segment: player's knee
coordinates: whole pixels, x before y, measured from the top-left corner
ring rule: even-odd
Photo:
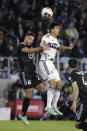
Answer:
[[[50,85],[50,88],[55,88],[55,86],[54,85]]]
[[[75,124],[75,126],[78,130],[79,129],[87,130],[87,123],[86,122],[82,122],[78,124]]]
[[[79,124],[75,124],[75,126],[77,129],[81,129],[80,128]]]
[[[37,87],[36,85],[36,89],[37,89],[41,92],[43,92],[47,91],[43,83],[40,83]]]
[[[26,93],[26,97],[31,99],[32,97],[32,93]]]
[[[49,82],[50,86],[50,88],[55,88],[56,86],[56,82],[54,80],[50,80]]]
[[[32,99],[32,94],[30,95],[31,94],[26,94],[26,97]]]
[[[80,129],[79,128],[79,125],[80,123],[76,121],[75,120],[75,124],[74,124],[76,128]]]
[[[25,95],[26,93],[26,97],[31,99],[32,97],[32,92],[26,92]]]
[[[63,89],[62,88],[62,86],[56,88],[59,90]]]
[[[41,92],[43,92],[47,91],[45,88],[45,87],[38,90]]]
[[[62,84],[61,80],[56,83],[56,88],[59,90],[63,89],[62,88]]]
[[[62,88],[62,84],[59,84],[55,87],[59,90],[63,89]]]

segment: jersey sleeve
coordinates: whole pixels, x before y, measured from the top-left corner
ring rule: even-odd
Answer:
[[[26,45],[22,44],[18,46],[17,49],[17,54],[19,51],[20,53],[22,49],[26,47],[24,46]]]
[[[76,74],[74,72],[70,74],[68,80],[70,84],[71,86],[72,84],[72,83],[76,81]]]

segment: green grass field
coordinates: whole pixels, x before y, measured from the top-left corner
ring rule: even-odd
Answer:
[[[23,122],[19,120],[17,121],[0,121],[0,131],[78,131],[78,128],[77,130],[74,126],[74,122],[62,121],[31,121],[30,119],[30,124],[31,125],[27,126],[26,125],[22,123]],[[81,130],[79,130],[79,131],[83,131]]]

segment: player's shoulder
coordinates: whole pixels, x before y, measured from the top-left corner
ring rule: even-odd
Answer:
[[[77,73],[75,72],[80,72],[78,70],[74,70],[70,73],[73,74]]]
[[[20,43],[17,47],[17,52],[22,51],[20,50],[26,47],[23,43]]]
[[[85,75],[82,71],[74,70],[73,73],[79,75]]]
[[[73,70],[70,74],[71,76],[75,76],[79,71],[77,70]]]
[[[77,80],[76,71],[77,70],[74,70],[69,74],[68,81],[70,84],[70,85],[75,81]]]
[[[49,38],[50,36],[50,34],[48,33],[44,35],[43,38]]]
[[[68,78],[71,78],[76,76],[76,70],[74,70],[70,73]]]
[[[25,47],[24,43],[22,42],[16,47],[20,48],[21,47]]]
[[[80,77],[78,76],[84,75],[81,71],[75,70],[74,70],[70,73],[69,77],[71,77],[75,79],[76,77],[76,79]]]

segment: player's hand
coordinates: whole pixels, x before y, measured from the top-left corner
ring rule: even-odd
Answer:
[[[74,101],[70,109],[75,113],[76,113],[76,101]]]
[[[74,48],[75,44],[73,42],[71,45],[70,43],[69,50],[72,50]]]
[[[43,41],[40,46],[41,46],[43,50],[49,50],[50,49],[45,41],[43,39]]]

